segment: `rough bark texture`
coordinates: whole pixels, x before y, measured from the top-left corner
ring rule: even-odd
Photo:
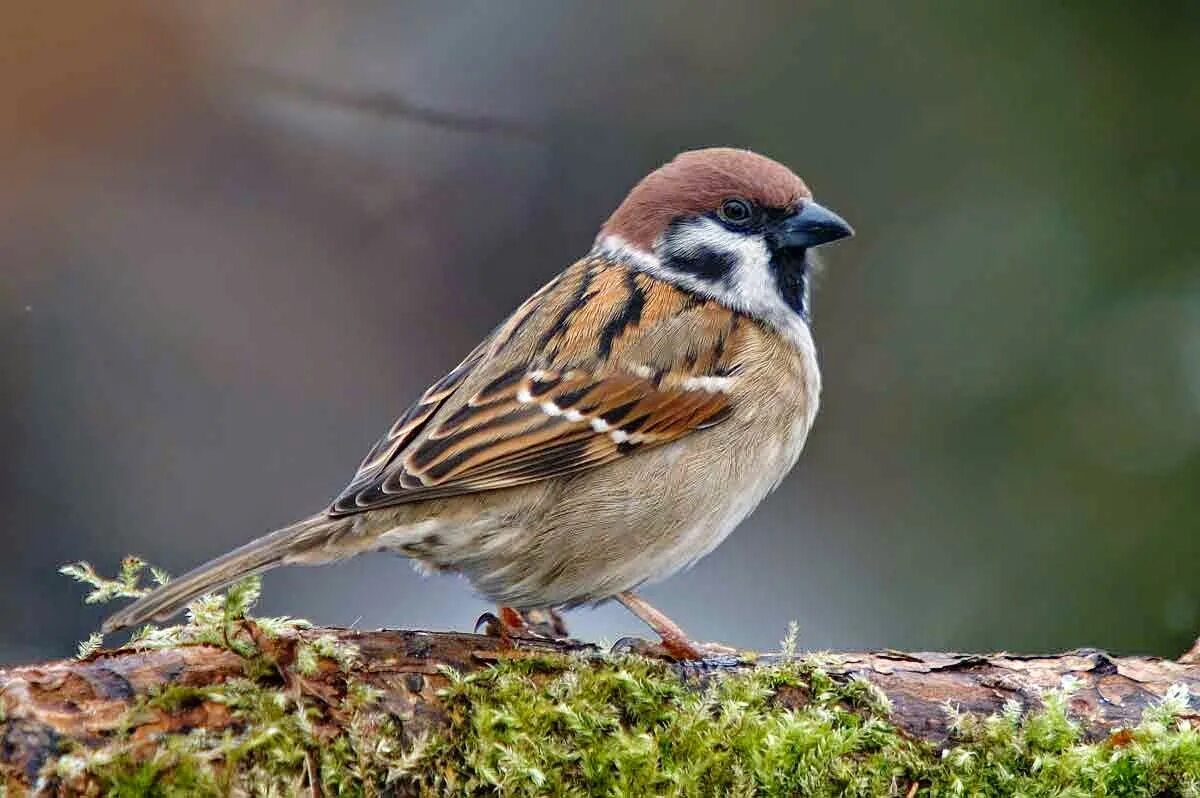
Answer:
[[[97,750],[120,734],[151,747],[167,733],[203,728],[219,733],[239,722],[219,701],[198,700],[147,708],[143,700],[169,686],[205,688],[245,676],[246,659],[233,651],[213,646],[197,645],[149,651],[125,649],[101,652],[83,661],[62,661],[0,670],[0,783],[17,793],[38,783],[61,752]],[[947,701],[965,711],[990,715],[1014,700],[1027,709],[1038,708],[1043,692],[1061,687],[1065,676],[1078,681],[1069,706],[1089,739],[1101,739],[1137,724],[1144,710],[1164,696],[1172,685],[1185,684],[1200,694],[1200,663],[1144,657],[1112,657],[1100,651],[1083,650],[1057,655],[1021,656],[1007,654],[973,655],[943,653],[859,652],[822,655],[823,668],[836,678],[863,677],[879,687],[892,702],[891,721],[908,734],[938,746],[948,736]],[[402,737],[405,745],[445,723],[438,690],[447,684],[446,667],[462,672],[477,670],[509,657],[591,650],[585,645],[544,641],[519,641],[514,649],[491,637],[455,633],[314,629],[287,636],[255,641],[278,669],[278,684],[336,707],[352,680],[376,688],[387,711],[405,719]],[[355,646],[360,655],[347,671],[325,660],[310,677],[290,670],[298,645],[325,635]],[[680,679],[697,686],[723,670],[778,665],[782,655],[763,655],[751,663],[744,660],[677,666]],[[800,705],[808,700],[801,690],[780,694],[782,703]],[[338,712],[327,713],[318,723],[338,725]],[[130,713],[142,701],[142,711]]]

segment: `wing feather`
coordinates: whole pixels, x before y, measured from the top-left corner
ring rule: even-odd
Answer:
[[[562,285],[552,284],[538,293],[451,372],[428,389],[373,448],[354,479],[329,508],[332,515],[344,515],[390,505],[507,488],[575,474],[678,439],[721,422],[732,412],[731,396],[723,387],[739,367],[728,343],[739,323],[733,312],[687,300],[679,290],[616,266],[584,262]],[[524,340],[536,341],[521,357],[505,349]],[[639,354],[657,362],[638,362]],[[680,346],[663,338],[680,338]],[[524,339],[517,331],[528,326]]]

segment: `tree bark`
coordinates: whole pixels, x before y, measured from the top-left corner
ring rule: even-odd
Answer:
[[[131,716],[130,709],[166,686],[211,687],[245,676],[245,658],[228,649],[203,644],[156,650],[123,649],[100,652],[83,661],[68,660],[0,670],[0,782],[16,793],[45,783],[57,756],[99,749],[119,734],[150,746],[165,734],[202,728],[219,733],[238,722],[222,702],[202,700],[146,709]],[[1176,661],[1141,656],[1115,657],[1094,649],[1054,655],[969,654],[881,651],[822,654],[822,667],[838,680],[857,676],[871,681],[891,700],[891,722],[906,733],[937,746],[949,735],[947,706],[985,715],[1002,711],[1010,701],[1029,711],[1040,706],[1040,696],[1073,678],[1078,688],[1071,693],[1070,707],[1088,739],[1101,739],[1137,724],[1144,710],[1181,682],[1200,694],[1200,665],[1192,658]],[[344,697],[349,676],[378,690],[382,706],[404,720],[404,745],[436,730],[446,721],[438,690],[447,684],[446,668],[468,673],[509,657],[592,651],[592,647],[566,642],[519,640],[513,646],[491,637],[449,632],[313,629],[256,642],[278,668],[281,681],[332,706]],[[355,646],[360,656],[344,670],[327,661],[308,677],[291,670],[299,643],[324,635]],[[701,684],[718,672],[778,664],[784,655],[763,655],[751,662],[734,660],[674,666],[685,683]],[[802,705],[807,697],[798,692],[778,697],[785,704]],[[317,722],[337,727],[339,714],[333,711]]]

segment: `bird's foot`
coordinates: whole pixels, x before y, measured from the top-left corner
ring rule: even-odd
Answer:
[[[482,626],[485,634],[511,642],[516,637],[557,640],[570,640],[565,622],[559,613],[552,609],[536,609],[523,612],[510,607],[499,606],[496,614],[488,612],[480,616],[475,625],[477,633]]]
[[[716,643],[698,643],[690,640],[684,631],[672,620],[633,592],[624,592],[614,597],[654,630],[660,636],[660,644],[639,642],[650,647],[649,651],[657,650],[672,659],[680,661],[699,661],[717,658],[729,658],[738,654],[736,649]]]
[[[737,649],[718,643],[689,641],[685,638],[664,638],[658,642],[632,637],[626,637],[617,641],[611,648],[612,653],[630,653],[657,659],[666,659],[683,662],[696,662],[719,659],[723,660],[740,655]]]
[[[528,636],[529,631],[524,619],[518,611],[508,607],[498,607],[497,615],[486,611],[477,620],[475,626],[476,633],[482,628],[487,636],[498,638],[502,647],[511,647],[515,638]]]
[[[527,629],[537,636],[549,639],[563,641],[571,639],[564,619],[557,611],[551,608],[527,610],[522,614]]]

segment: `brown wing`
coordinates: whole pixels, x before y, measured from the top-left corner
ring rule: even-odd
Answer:
[[[429,389],[374,448],[351,483],[333,503],[330,513],[343,515],[395,504],[511,487],[580,472],[719,423],[732,411],[724,386],[737,371],[727,342],[739,319],[722,308],[698,304],[676,289],[615,265],[583,263],[535,296],[452,372]]]

